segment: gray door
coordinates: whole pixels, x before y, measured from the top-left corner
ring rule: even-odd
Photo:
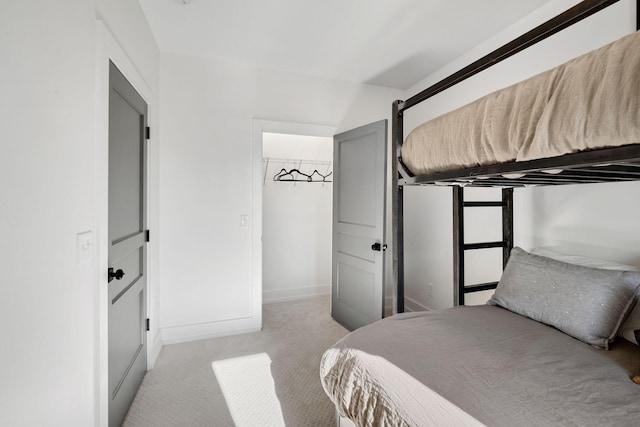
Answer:
[[[332,243],[332,303],[331,308],[333,318],[350,330],[366,325],[382,318],[384,311],[384,252],[386,197],[386,165],[387,121],[383,120],[334,136],[333,242]]]
[[[110,63],[109,124],[109,189],[108,236],[109,240],[108,327],[108,377],[110,398],[109,409],[109,426],[121,426],[146,370],[146,193],[145,167],[146,163],[146,144],[147,104],[115,66]]]

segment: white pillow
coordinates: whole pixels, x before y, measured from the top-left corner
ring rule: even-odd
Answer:
[[[570,255],[562,254],[543,248],[536,248],[530,252],[534,254],[577,265],[610,270],[631,271],[640,271],[640,267],[623,264],[601,259],[586,257],[578,255]],[[638,294],[638,301],[633,309],[629,313],[627,318],[618,331],[618,335],[637,345],[640,345],[640,294]]]
[[[550,258],[567,263],[589,267],[611,270],[630,271],[640,271],[640,267],[628,265],[606,260],[596,258],[592,258],[578,255],[570,255],[558,253],[545,248],[535,248],[530,252],[533,254]]]

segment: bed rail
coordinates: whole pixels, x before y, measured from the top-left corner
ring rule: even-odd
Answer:
[[[488,68],[539,42],[560,31],[582,20],[619,1],[620,0],[587,0],[582,2],[497,49],[435,84],[404,101],[400,103],[399,112],[406,110]]]
[[[442,172],[426,175],[410,177],[399,181],[399,185],[455,185],[481,187],[519,187],[557,185],[570,185],[590,183],[601,183],[640,180],[640,143],[618,147],[580,152],[557,157],[468,168],[461,171]]]

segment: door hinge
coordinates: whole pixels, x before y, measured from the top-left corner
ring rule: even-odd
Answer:
[[[150,242],[150,230],[146,230],[146,242]]]
[[[149,331],[150,331],[150,320],[148,317],[146,320],[146,330]]]
[[[145,129],[145,137],[148,141],[150,138],[150,128],[148,125]]]

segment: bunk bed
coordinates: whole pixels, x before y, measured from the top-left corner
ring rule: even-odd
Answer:
[[[630,181],[640,180],[640,31],[518,84],[492,94],[416,128],[405,141],[403,123],[405,111],[460,82],[607,7],[618,0],[586,0],[405,101],[394,101],[392,136],[393,271],[396,288],[396,315],[352,332],[324,354],[320,370],[323,387],[341,415],[361,425],[638,425],[640,421],[640,387],[632,381],[640,366],[640,272],[622,266],[591,268],[513,248],[513,189],[522,187]],[[453,192],[454,308],[404,315],[404,187],[414,185],[450,186]],[[469,244],[464,237],[465,207],[500,207],[502,214],[502,240]],[[499,282],[465,285],[465,251],[502,247],[503,275]],[[500,187],[502,201],[465,202],[463,190],[467,187]],[[486,306],[464,306],[466,293],[498,289]],[[640,0],[636,1],[638,26],[640,30]]]
[[[513,188],[524,187],[631,181],[640,179],[640,88],[637,71],[640,64],[638,41],[640,34],[633,34],[525,81],[494,93],[462,108],[424,124],[411,133],[404,144],[403,116],[406,111],[431,97],[614,3],[619,0],[582,1],[570,9],[405,101],[396,101],[393,106],[392,151],[398,160],[392,162],[392,185],[394,266],[397,312],[404,312],[404,259],[403,198],[405,185],[449,185],[453,188],[454,210],[454,304],[463,306],[465,293],[495,289],[497,282],[464,286],[464,251],[503,247],[503,266],[507,262],[513,243]],[[503,237],[501,241],[472,244],[464,244],[464,207],[502,207]],[[464,202],[464,187],[503,187],[501,202]],[[445,134],[442,141],[430,141],[428,131]],[[601,106],[614,101],[618,107],[612,112]],[[452,132],[465,139],[452,140],[445,135]],[[592,79],[592,72],[604,79]],[[627,79],[624,86],[619,82],[620,78]],[[428,168],[430,162],[437,166]]]

